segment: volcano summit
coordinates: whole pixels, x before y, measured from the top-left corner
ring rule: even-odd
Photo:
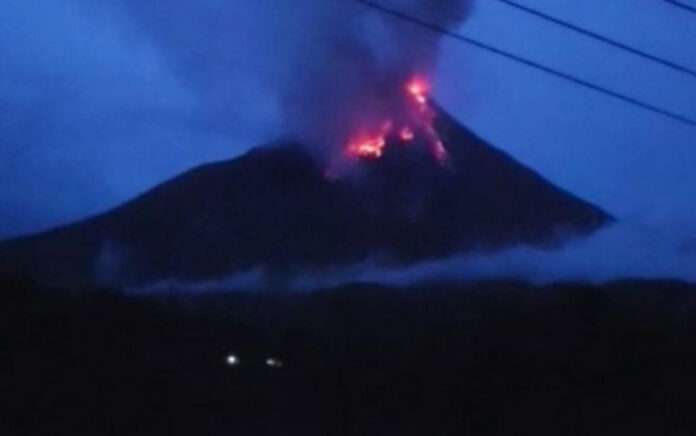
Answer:
[[[380,152],[347,153],[350,164],[323,165],[301,143],[281,142],[261,147],[233,160],[205,165],[177,177],[107,213],[41,234],[0,243],[0,272],[27,275],[44,281],[68,283],[142,284],[170,279],[196,280],[243,272],[258,268],[280,275],[344,266],[373,258],[397,265],[439,258],[457,253],[496,250],[519,244],[554,247],[574,237],[588,234],[613,221],[607,213],[558,188],[502,152],[489,145],[432,104],[432,130],[391,127],[376,141]]]

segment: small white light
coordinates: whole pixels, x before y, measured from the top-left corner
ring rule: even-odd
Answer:
[[[226,363],[230,366],[235,366],[239,365],[240,361],[238,357],[232,354],[231,354],[226,357]]]
[[[280,368],[284,366],[284,364],[281,360],[273,358],[269,358],[266,360],[266,364],[268,367],[275,368]]]

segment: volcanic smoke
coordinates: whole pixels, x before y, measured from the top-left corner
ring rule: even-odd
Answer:
[[[414,78],[405,85],[404,90],[406,112],[409,116],[396,122],[392,119],[382,120],[378,128],[373,129],[373,131],[361,130],[349,140],[346,150],[348,157],[356,159],[369,160],[379,159],[383,154],[387,145],[393,142],[392,137],[397,136],[400,143],[407,145],[412,143],[416,138],[416,134],[424,139],[430,148],[434,157],[443,163],[447,155],[442,141],[437,133],[433,123],[435,119],[435,112],[430,105],[428,94],[428,87],[424,79]]]
[[[314,5],[311,14],[320,14],[322,21],[331,16],[331,26],[321,26],[320,35],[311,35],[312,40],[307,43],[307,53],[312,53],[312,57],[304,56],[292,67],[292,78],[281,91],[281,106],[283,115],[292,136],[309,145],[322,161],[335,162],[337,158],[349,161],[379,159],[390,145],[427,145],[436,159],[446,161],[446,151],[433,126],[435,115],[430,96],[432,75],[437,61],[441,35],[414,26],[359,4],[338,5],[331,2],[325,14]],[[443,28],[452,28],[464,22],[471,8],[471,0],[382,0],[380,4],[420,18]]]

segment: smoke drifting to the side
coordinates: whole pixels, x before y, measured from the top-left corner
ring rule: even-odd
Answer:
[[[274,106],[280,130],[312,146],[322,154],[333,153],[332,148],[343,146],[350,135],[360,128],[373,128],[387,118],[396,119],[404,115],[404,83],[413,75],[429,76],[438,59],[440,35],[397,19],[353,0],[256,0],[252,2],[230,2],[183,0],[165,8],[155,0],[121,0],[114,3],[139,23],[140,31],[149,37],[169,59],[173,69],[195,88],[203,106],[207,108],[210,119],[221,120],[228,114],[227,128],[232,128],[245,111]],[[461,25],[470,13],[473,0],[381,0],[379,4],[445,28]]]
[[[282,83],[279,93],[281,100],[282,114],[293,134],[309,144],[319,146],[319,150],[330,150],[347,142],[357,129],[376,130],[387,120],[399,122],[407,120],[409,116],[404,100],[404,86],[411,77],[431,77],[437,61],[441,35],[420,28],[355,2],[324,2],[325,12],[314,10],[318,15],[313,21],[324,20],[325,26],[317,26],[317,32],[305,46],[310,50],[303,56],[298,56],[286,83]],[[380,3],[385,6],[444,28],[450,28],[461,24],[470,12],[471,0],[388,0]]]
[[[404,266],[394,267],[372,260],[345,267],[326,270],[301,272],[280,282],[272,278],[261,268],[221,278],[197,282],[167,281],[128,290],[135,293],[202,292],[226,292],[264,290],[277,291],[312,291],[329,289],[355,283],[366,283],[405,287],[431,283],[467,283],[483,281],[513,280],[536,285],[576,282],[599,284],[623,280],[678,280],[696,284],[696,250],[692,245],[684,244],[679,235],[667,234],[643,226],[622,223],[606,228],[589,237],[577,239],[558,249],[544,249],[527,246],[512,247],[493,253],[470,253]]]

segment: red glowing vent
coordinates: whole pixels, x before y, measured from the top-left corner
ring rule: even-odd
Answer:
[[[434,128],[435,112],[431,106],[429,95],[430,91],[430,86],[426,80],[420,77],[414,77],[405,84],[404,93],[405,115],[400,115],[392,119],[376,120],[373,126],[360,127],[349,141],[345,149],[349,158],[361,160],[375,160],[382,157],[386,147],[390,144],[398,142],[407,145],[417,140],[428,145],[434,157],[443,163],[447,157],[447,152],[442,141]]]

